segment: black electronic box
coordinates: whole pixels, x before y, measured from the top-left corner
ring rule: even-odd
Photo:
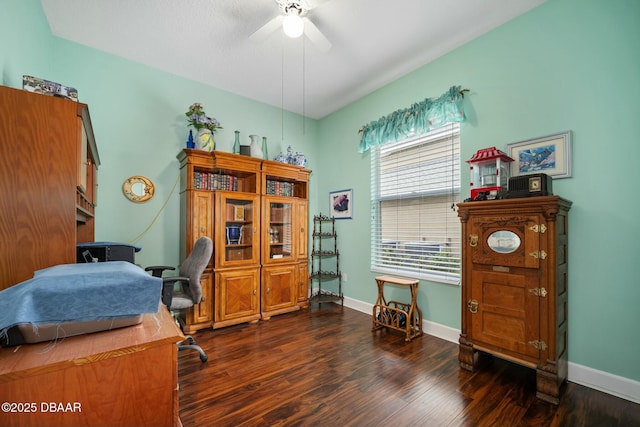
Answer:
[[[140,251],[141,247],[136,246],[124,243],[108,242],[88,242],[86,243],[79,243],[76,245],[77,263],[103,262],[114,261],[127,261],[131,263],[135,263],[135,253]]]
[[[517,198],[553,195],[552,188],[552,177],[543,173],[537,173],[539,174],[520,175],[522,176],[511,177],[508,182],[508,190],[505,198]]]

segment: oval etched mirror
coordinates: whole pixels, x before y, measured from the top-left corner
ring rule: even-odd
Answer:
[[[152,198],[155,190],[152,181],[143,176],[132,176],[123,182],[123,192],[126,197],[133,202],[144,202]]]
[[[518,235],[510,231],[506,230],[501,230],[494,232],[488,237],[487,241],[488,245],[492,250],[496,252],[505,254],[514,252],[520,247],[521,241]]]

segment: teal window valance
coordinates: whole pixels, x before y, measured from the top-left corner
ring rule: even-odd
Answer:
[[[465,120],[463,105],[464,94],[469,89],[461,89],[461,86],[452,86],[448,91],[437,98],[427,98],[420,102],[415,103],[408,108],[399,110],[363,126],[359,131],[361,138],[359,152],[363,153],[373,146],[399,141],[415,135],[419,135],[449,123],[461,122]]]

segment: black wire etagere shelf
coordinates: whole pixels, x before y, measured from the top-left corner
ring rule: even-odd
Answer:
[[[342,276],[339,267],[339,252],[337,248],[337,236],[335,228],[335,219],[321,214],[313,216],[314,226],[312,237],[313,239],[313,247],[311,255],[312,270],[310,276],[310,287],[312,291],[310,302],[318,302],[318,303],[339,301],[343,306],[344,298],[342,291]]]

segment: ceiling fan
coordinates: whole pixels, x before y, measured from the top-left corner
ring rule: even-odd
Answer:
[[[285,33],[290,37],[295,38],[300,36],[304,33],[320,51],[327,52],[331,47],[329,40],[325,37],[311,20],[305,16],[309,10],[316,7],[307,0],[276,0],[282,14],[275,17],[269,21],[250,36],[250,40],[257,42],[263,41],[266,37],[279,28],[282,27]]]

